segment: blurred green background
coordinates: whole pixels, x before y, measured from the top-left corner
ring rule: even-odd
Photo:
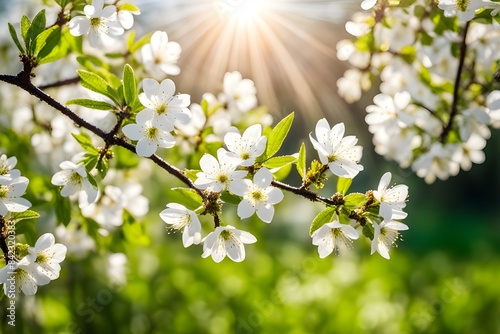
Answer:
[[[486,162],[443,182],[427,185],[408,170],[401,169],[373,153],[370,137],[363,119],[365,108],[375,91],[356,105],[347,105],[337,98],[335,82],[344,69],[334,58],[335,42],[344,36],[343,23],[358,3],[337,4],[344,14],[331,17],[321,17],[321,5],[333,11],[332,1],[310,1],[317,5],[315,15],[298,10],[282,13],[333,51],[329,53],[313,48],[304,54],[294,54],[310,82],[302,83],[313,88],[316,107],[308,109],[304,100],[285,84],[276,88],[276,100],[267,100],[259,86],[260,77],[248,67],[228,63],[221,71],[238,70],[255,81],[261,103],[269,105],[276,118],[293,110],[300,114],[282,151],[289,153],[298,151],[300,139],[307,141],[307,135],[318,118],[325,116],[332,122],[345,121],[348,134],[356,134],[364,148],[362,163],[366,169],[355,179],[351,190],[363,192],[377,187],[380,176],[386,171],[393,172],[393,182],[407,184],[410,190],[405,223],[411,228],[391,251],[391,260],[387,261],[376,254],[370,257],[368,241],[354,242],[355,249],[347,254],[320,259],[308,235],[309,223],[322,206],[313,206],[289,195],[278,207],[280,213],[270,225],[251,219],[233,224],[254,234],[259,242],[246,247],[247,257],[243,263],[234,263],[227,259],[219,264],[201,257],[201,247],[183,248],[179,233],[168,234],[158,214],[168,202],[175,200],[169,178],[159,171],[154,172],[151,184],[144,184],[146,194],[150,200],[150,214],[142,220],[146,238],[137,244],[128,240],[120,232],[104,242],[112,252],[123,252],[128,256],[126,285],[112,284],[107,275],[106,252],[101,248],[82,259],[68,259],[62,263],[61,278],[41,288],[34,297],[22,297],[18,302],[15,328],[6,325],[6,298],[0,304],[1,333],[12,333],[340,333],[500,333],[500,150],[500,132],[494,130],[485,150]],[[158,1],[135,1],[143,10],[138,26],[145,30],[163,29],[184,47],[180,76],[174,79],[181,91],[192,94],[195,102],[203,91],[218,91],[223,73],[205,80],[193,74],[186,46],[190,35],[179,28],[193,23],[197,16],[182,16],[182,8],[211,1],[174,1],[161,7]],[[0,148],[20,160],[18,168],[30,177],[27,164],[33,163],[34,156],[27,137],[13,133],[2,127],[0,134]],[[287,75],[273,75],[273,82],[288,81]],[[223,219],[228,223],[237,218],[232,210]],[[307,5],[307,1],[290,1],[289,6]],[[331,192],[336,181],[333,176],[328,186]],[[157,180],[166,183],[161,187],[152,187]],[[209,68],[198,73],[210,73],[210,64],[204,64]],[[207,233],[211,222],[204,220]],[[0,101],[0,113],[10,113],[2,107]],[[285,47],[290,42],[283,33]],[[298,182],[292,175],[289,183]]]

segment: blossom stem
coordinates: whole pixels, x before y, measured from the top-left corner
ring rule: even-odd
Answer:
[[[443,128],[440,138],[441,143],[445,142],[446,138],[452,127],[454,119],[458,112],[458,107],[459,93],[461,77],[463,71],[467,47],[466,39],[468,31],[470,25],[470,21],[468,21],[462,31],[462,39],[460,48],[459,61],[458,67],[454,84],[453,98],[449,120]]]

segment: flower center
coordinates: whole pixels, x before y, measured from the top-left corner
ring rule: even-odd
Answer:
[[[383,243],[388,247],[394,244],[397,248],[397,246],[395,243],[399,236],[399,232],[397,230],[389,229],[382,228],[380,232],[379,242]]]
[[[470,0],[457,0],[456,6],[457,10],[464,12],[466,11],[468,6],[470,2]]]
[[[352,248],[353,241],[349,238],[346,235],[342,230],[341,228],[335,228],[330,232],[333,234],[335,242],[335,248],[338,254],[349,248]]]
[[[9,188],[7,186],[3,185],[1,185],[0,188],[0,198],[2,198],[6,197],[9,191]]]
[[[229,180],[229,178],[227,174],[221,173],[222,174],[218,174],[216,179],[218,183],[226,184]]]
[[[159,133],[159,132],[158,128],[154,127],[155,126],[150,126],[149,128],[148,126],[145,132],[146,137],[150,139],[156,139],[158,137]]]
[[[168,110],[168,105],[162,104],[158,106],[157,105],[156,112],[160,115],[161,115],[167,112]]]
[[[190,215],[186,215],[177,221],[176,223],[172,224],[171,228],[177,230],[182,230],[191,223],[191,217]]]
[[[68,181],[69,183],[74,184],[81,184],[81,180],[82,178],[77,172],[73,172],[75,173],[72,173]]]
[[[38,263],[44,263],[48,261],[48,256],[44,253],[42,252],[38,254],[36,259],[35,262]]]
[[[9,169],[5,166],[0,166],[0,175],[6,175],[8,173]]]
[[[240,157],[244,160],[246,160],[250,158],[250,156],[251,158],[250,153],[246,152],[242,152],[240,155]]]
[[[100,17],[90,18],[90,26],[95,29],[98,29],[103,27],[104,25],[104,20]]]
[[[231,231],[227,230],[223,230],[220,234],[220,237],[224,240],[226,241],[231,239],[233,234]]]
[[[249,199],[252,203],[256,204],[257,203],[263,202],[267,200],[267,195],[261,190],[263,189],[253,189],[249,194]]]

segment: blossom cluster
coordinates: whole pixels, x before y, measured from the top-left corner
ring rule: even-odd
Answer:
[[[428,183],[434,182],[436,178],[443,180],[455,175],[462,169],[468,171],[473,163],[480,164],[486,159],[483,150],[490,135],[490,127],[499,128],[499,94],[496,85],[495,73],[498,69],[497,61],[500,57],[500,49],[497,42],[500,32],[500,26],[497,20],[498,5],[494,2],[481,0],[461,2],[454,0],[441,0],[437,5],[434,1],[418,0],[399,4],[388,1],[375,1],[365,2],[362,7],[365,11],[356,13],[345,27],[355,40],[342,40],[337,45],[337,57],[353,66],[337,82],[339,94],[349,102],[355,102],[361,98],[363,90],[369,90],[376,78],[380,78],[380,93],[373,98],[373,104],[366,107],[366,121],[372,134],[376,152],[399,163],[402,168],[411,167],[414,172]]]
[[[15,131],[29,135],[37,158],[46,168],[52,187],[44,190],[39,199],[58,206],[52,212],[57,237],[67,245],[56,244],[54,236],[49,233],[41,236],[34,247],[20,245],[20,257],[13,267],[0,269],[0,281],[7,286],[8,275],[14,272],[24,294],[35,294],[38,285],[43,285],[59,276],[60,265],[67,253],[75,258],[84,258],[90,251],[116,237],[138,244],[150,242],[140,221],[149,212],[149,200],[142,193],[161,189],[144,189],[143,184],[154,176],[148,158],[188,186],[173,188],[186,201],[172,200],[159,215],[170,231],[181,231],[183,247],[202,244],[202,256],[220,263],[226,256],[237,263],[246,258],[245,245],[258,241],[254,235],[239,228],[238,221],[255,217],[268,224],[275,220],[275,206],[282,202],[285,190],[326,206],[311,223],[310,236],[322,259],[334,252],[341,253],[362,235],[370,240],[372,252],[389,259],[389,249],[408,226],[403,223],[408,187],[404,185],[391,186],[392,175],[388,172],[382,176],[377,190],[368,190],[365,194],[348,192],[351,182],[364,168],[360,163],[363,151],[354,135],[346,135],[343,122],[331,126],[326,118],[318,121],[309,137],[311,145],[317,152],[317,160],[308,161],[304,142],[298,152],[290,155],[278,155],[291,128],[294,114],[289,115],[272,127],[272,116],[258,103],[255,83],[235,70],[224,75],[221,93],[204,93],[199,103],[192,103],[190,95],[178,92],[171,77],[181,73],[177,63],[182,51],[178,43],[170,41],[166,32],[158,31],[135,40],[135,33],[131,29],[139,9],[122,1],[92,0],[79,7],[63,1],[61,11],[70,22],[62,21],[31,38],[48,44],[59,38],[75,44],[50,51],[32,47],[23,34],[24,46],[16,44],[26,61],[22,63],[29,75],[17,76],[15,80],[26,80],[52,92],[41,99],[70,118],[59,115],[39,102],[8,97],[4,102],[15,110],[11,122]],[[31,204],[22,197],[29,182],[15,168],[16,160],[2,155],[0,162],[0,216],[27,210]],[[110,280],[119,284],[125,283],[127,257],[124,253],[114,253],[108,259]],[[337,191],[325,197],[310,188],[323,189],[328,172],[337,180]],[[295,166],[302,183],[295,187],[282,182],[291,170]],[[42,10],[29,24],[38,27],[44,25]],[[477,127],[464,121],[464,133],[473,136]],[[67,77],[76,72],[78,85],[67,88]],[[367,56],[352,50],[350,57],[354,63]],[[227,225],[227,209],[234,204],[234,219]],[[203,217],[213,218],[210,228],[202,227]],[[13,26],[9,31],[15,42],[19,39]],[[350,24],[353,30],[360,29],[359,24]],[[91,48],[85,53],[87,38]],[[119,43],[127,35],[126,46]],[[66,57],[75,51],[79,57]],[[66,107],[58,104],[57,100],[66,102]],[[403,114],[399,122],[408,121]],[[385,104],[384,96],[376,99]],[[46,80],[62,80],[54,84]]]
[[[0,283],[4,283],[4,293],[10,298],[14,298],[20,290],[26,295],[34,295],[37,291],[38,286],[46,285],[52,280],[59,278],[61,268],[60,264],[65,258],[67,249],[66,246],[60,243],[55,243],[55,237],[50,233],[46,233],[39,237],[34,247],[28,247],[26,255],[17,261],[9,261],[7,265],[0,269]],[[16,286],[15,291],[12,291],[11,286]]]
[[[61,244],[56,244],[53,234],[47,233],[39,237],[34,247],[15,243],[15,224],[21,218],[17,215],[25,212],[31,207],[31,203],[22,197],[25,193],[29,182],[28,178],[24,177],[16,167],[17,157],[8,157],[4,154],[0,154],[0,216],[2,235],[2,241],[9,250],[9,254],[3,254],[7,264],[0,270],[0,283],[4,284],[4,293],[10,298],[15,298],[19,290],[28,295],[36,294],[37,286],[47,285],[51,280],[58,279],[61,268],[59,263],[64,260],[66,253],[66,247]],[[30,213],[27,217],[37,216],[37,214]],[[7,245],[6,239],[10,240]]]

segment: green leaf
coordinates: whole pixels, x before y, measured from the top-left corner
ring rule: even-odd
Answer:
[[[119,11],[122,10],[131,12],[139,14],[140,12],[139,8],[129,3],[123,3],[119,5],[118,8]]]
[[[27,39],[27,37],[28,31],[31,25],[31,21],[30,20],[27,16],[23,15],[21,19],[20,25],[21,31],[21,35],[24,41],[26,48],[27,51],[29,51],[29,43]]]
[[[141,38],[130,47],[129,51],[132,53],[136,51],[146,44],[149,43],[151,37],[151,33],[150,33],[148,34],[147,34]]]
[[[287,178],[290,173],[292,169],[292,164],[288,164],[280,168],[276,171],[275,169],[272,170],[274,178],[279,181],[282,181]]]
[[[350,185],[352,184],[352,180],[351,178],[347,178],[339,177],[337,181],[337,192],[342,193],[340,194],[345,195],[349,189]]]
[[[78,134],[72,133],[72,135],[78,142],[86,152],[93,153],[97,153],[99,152],[95,146],[92,143],[91,139],[89,135],[85,133],[82,133]]]
[[[352,193],[344,197],[344,206],[349,209],[353,209],[361,207],[367,199],[366,195],[361,193]]]
[[[303,181],[305,179],[306,173],[306,148],[304,143],[302,143],[300,148],[296,165],[297,170]]]
[[[66,105],[77,105],[92,109],[101,110],[116,110],[116,106],[110,104],[106,102],[87,99],[73,99],[66,102]]]
[[[129,35],[127,40],[126,47],[127,50],[130,51],[132,46],[134,42],[135,36],[135,32],[136,31],[132,30]]]
[[[28,219],[36,219],[40,217],[40,214],[32,210],[26,210],[26,211],[18,213],[12,213],[11,215],[11,219],[13,219],[17,222]]]
[[[34,50],[33,54],[38,58],[36,58],[39,63],[46,57],[50,54],[59,43],[61,39],[61,31],[58,26],[54,26],[39,34],[36,38],[34,42]]]
[[[119,104],[118,92],[110,85],[109,85],[107,81],[100,76],[91,72],[86,71],[82,70],[77,70],[81,80],[81,85],[85,88],[108,97],[117,105]]]
[[[239,196],[232,194],[228,192],[223,192],[220,197],[221,200],[227,203],[237,205],[241,202],[241,198]]]
[[[21,54],[25,54],[25,51],[22,46],[18,38],[17,33],[15,29],[11,23],[8,23],[9,32],[15,44],[19,50]]]
[[[266,158],[269,158],[275,155],[281,147],[290,129],[293,122],[294,117],[294,113],[291,113],[277,124],[270,133],[267,141],[267,145],[265,155]]]
[[[371,240],[373,240],[374,236],[374,232],[373,228],[370,224],[366,224],[362,229],[362,233],[363,235]]]
[[[176,194],[180,196],[181,200],[188,209],[194,210],[203,205],[203,200],[202,198],[194,189],[182,187],[175,187],[170,190],[174,190]]]
[[[92,175],[91,176],[90,171],[87,171],[87,178],[91,184],[95,189],[98,189],[98,185],[96,181]]]
[[[97,163],[96,168],[99,173],[99,174],[102,179],[106,176],[108,169],[109,171],[110,164],[109,166],[109,161],[107,158],[103,157],[104,158],[99,159]]]
[[[199,171],[201,170],[189,169],[185,169],[184,172],[185,176],[189,178],[189,179],[193,181],[197,179],[197,173],[201,172]]]
[[[38,35],[42,33],[45,29],[46,21],[45,13],[45,9],[43,9],[35,16],[27,32],[26,38],[25,42],[27,43],[28,54],[34,55],[35,53],[34,51],[36,46],[34,42]]]
[[[58,221],[66,226],[68,225],[71,219],[71,206],[69,198],[65,197],[63,197],[59,194],[55,194],[55,209],[56,217]]]
[[[334,220],[334,216],[336,216],[336,207],[329,207],[319,213],[314,219],[311,225],[309,234],[311,235],[318,229],[325,224],[328,223],[332,222]]]
[[[94,167],[96,167],[100,155],[98,151],[90,153],[85,153],[81,161],[83,163],[86,170],[86,171],[90,171],[94,169]]]
[[[297,158],[293,156],[288,155],[286,156],[280,156],[271,158],[264,162],[263,165],[264,166],[270,169],[279,168],[280,168],[293,163],[297,161]]]
[[[134,105],[136,100],[138,96],[136,79],[134,72],[132,68],[129,64],[125,64],[123,74],[123,84],[124,96],[126,104],[130,106]]]

